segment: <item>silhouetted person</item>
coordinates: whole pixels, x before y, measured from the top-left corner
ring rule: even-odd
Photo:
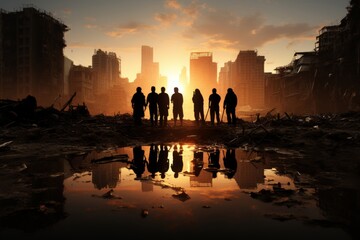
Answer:
[[[183,120],[183,95],[180,93],[179,92],[177,87],[174,88],[174,93],[171,97],[171,101],[173,104],[173,110],[174,126],[176,126],[177,119],[179,116],[180,121],[180,125],[182,126]]]
[[[159,159],[158,162],[158,169],[160,173],[161,178],[164,179],[165,177],[165,173],[168,171],[169,167],[168,151],[169,151],[166,145],[160,145]]]
[[[212,93],[209,97],[209,105],[210,111],[211,125],[214,125],[215,117],[216,115],[217,124],[220,124],[219,106],[219,105],[221,98],[219,94],[217,94],[217,92],[216,88],[214,88],[212,89]]]
[[[174,178],[178,178],[178,174],[183,171],[183,155],[182,157],[183,151],[181,144],[180,147],[180,151],[178,151],[176,144],[173,151],[173,163],[171,164],[171,168],[174,173]]]
[[[208,164],[209,168],[212,168],[212,177],[215,178],[217,177],[217,172],[220,167],[219,161],[220,157],[220,151],[221,150],[217,149],[215,151],[210,153],[209,158],[209,162]]]
[[[146,106],[150,105],[149,106],[150,122],[152,126],[157,126],[158,118],[158,93],[155,92],[156,89],[155,86],[152,86],[151,88],[151,92],[147,95],[146,104]]]
[[[165,87],[161,87],[161,93],[159,93],[158,99],[158,103],[160,119],[160,126],[167,126],[167,122],[168,112],[170,101],[169,95],[165,92]]]
[[[137,87],[136,92],[133,96],[131,100],[133,111],[133,116],[135,124],[136,125],[141,125],[142,123],[142,117],[144,117],[144,109],[146,106],[145,99],[145,95],[143,94],[141,90],[142,90],[141,87]]]
[[[144,151],[141,146],[135,146],[133,149],[133,157],[134,157],[130,167],[134,172],[136,175],[136,179],[140,179],[141,178],[143,173],[144,173],[147,162],[146,162],[144,154]]]
[[[203,152],[199,151],[200,152],[194,152],[194,156],[193,163],[194,164],[193,168],[195,176],[197,177],[199,176],[201,171],[203,167],[204,162],[203,161]]]
[[[226,169],[227,170],[225,174],[229,179],[233,177],[235,175],[237,168],[237,163],[235,155],[235,149],[227,149],[226,152],[226,154],[223,159],[224,165],[224,166]]]
[[[227,120],[228,124],[231,124],[236,125],[236,111],[237,101],[237,97],[232,88],[228,88],[227,93],[224,100],[223,107],[225,110],[226,108]]]
[[[152,178],[155,178],[156,174],[158,171],[158,146],[153,144],[151,144],[149,154],[148,163],[147,168],[150,173]]]
[[[203,106],[204,104],[204,100],[202,95],[199,89],[195,89],[192,99],[194,106],[194,115],[197,126],[198,124],[199,126],[200,120],[203,125],[205,123],[204,114],[204,110]]]

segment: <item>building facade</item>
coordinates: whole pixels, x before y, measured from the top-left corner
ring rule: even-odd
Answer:
[[[213,61],[213,54],[210,52],[191,52],[190,57],[190,81],[189,86],[192,91],[197,88],[200,89],[206,100],[211,93],[212,88],[218,88],[217,77],[217,63]]]
[[[141,73],[137,74],[137,78],[135,80],[136,85],[142,87],[145,93],[146,92],[150,92],[151,85],[152,86],[157,86],[161,84],[159,83],[160,77],[159,68],[159,64],[158,62],[154,62],[154,55],[153,48],[149,46],[145,45],[141,46]]]
[[[256,51],[252,50],[247,50],[245,51],[240,51],[234,64],[235,69],[235,78],[231,81],[234,87],[233,88],[236,93],[238,97],[238,105],[243,106],[249,105],[252,108],[264,108],[265,88],[265,81],[264,68],[265,56],[258,56]]]
[[[1,69],[0,72],[0,97],[2,98],[15,100],[25,98],[28,94],[36,97],[38,105],[47,106],[52,105],[55,99],[64,92],[64,59],[63,50],[66,45],[64,38],[64,32],[68,31],[68,27],[60,21],[56,19],[49,13],[30,7],[24,7],[21,11],[11,12],[0,11],[0,62]]]

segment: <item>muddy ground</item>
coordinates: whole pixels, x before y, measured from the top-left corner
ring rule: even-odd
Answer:
[[[166,128],[152,127],[147,119],[143,120],[143,126],[134,126],[132,117],[128,114],[111,116],[89,116],[65,112],[44,110],[29,118],[15,118],[0,125],[0,203],[5,204],[21,196],[22,184],[18,184],[19,180],[25,178],[21,174],[33,157],[48,157],[69,155],[91,150],[138,145],[146,145],[152,143],[172,142],[193,143],[201,145],[211,145],[218,144],[227,147],[241,147],[256,151],[266,150],[275,154],[285,151],[292,153],[289,157],[273,158],[273,164],[285,174],[289,174],[307,177],[306,183],[297,182],[299,188],[303,184],[316,186],[319,199],[321,194],[330,195],[327,202],[319,202],[320,207],[336,222],[344,225],[353,235],[358,236],[357,229],[359,225],[359,212],[360,193],[359,189],[360,161],[360,112],[354,112],[309,116],[298,116],[286,114],[268,114],[260,117],[255,121],[246,121],[239,119],[236,127],[223,123],[217,126],[212,126],[208,123],[204,126],[196,126],[195,121],[185,120],[183,126],[174,126],[170,119]],[[9,213],[1,210],[1,217]]]

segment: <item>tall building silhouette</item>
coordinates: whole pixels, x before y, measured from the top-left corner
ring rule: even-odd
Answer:
[[[211,93],[211,88],[217,88],[217,63],[213,62],[213,56],[211,52],[192,52],[190,55],[190,88],[194,90],[195,88],[199,88],[203,94],[206,99]]]
[[[135,81],[137,85],[143,88],[144,92],[150,92],[150,88],[154,85],[154,86],[158,85],[159,77],[160,76],[159,71],[159,64],[158,62],[154,62],[153,53],[153,48],[149,46],[143,45],[141,48],[141,73],[137,75],[137,79]]]
[[[256,51],[252,50],[247,50],[245,51],[240,51],[234,63],[235,73],[232,77],[232,82],[233,88],[238,98],[238,105],[241,106],[249,105],[253,108],[264,108],[265,88],[265,77],[264,68],[265,56],[258,56]]]
[[[220,68],[219,77],[219,91],[218,93],[223,96],[225,96],[227,92],[227,89],[231,87],[232,88],[234,87],[232,83],[232,79],[234,79],[234,76],[235,72],[233,69],[235,65],[234,62],[230,61],[226,62],[225,62],[223,67]]]
[[[126,163],[118,162],[110,162],[112,163],[100,164],[94,164],[92,167],[92,181],[94,185],[94,187],[98,189],[107,188],[114,188],[118,185],[116,184],[121,182],[121,168],[126,167]]]
[[[96,94],[102,94],[106,93],[109,89],[119,82],[120,76],[120,60],[114,52],[105,52],[100,49],[95,50],[93,57],[92,55],[92,59],[94,86],[94,90]]]
[[[30,7],[24,7],[22,10],[14,12],[8,12],[0,10],[0,92],[0,97],[8,99],[20,99],[30,95],[35,96],[39,105],[47,106],[51,105],[56,98],[64,93],[64,59],[63,50],[66,45],[64,38],[64,32],[68,31],[68,27],[60,21],[56,19],[49,13]]]

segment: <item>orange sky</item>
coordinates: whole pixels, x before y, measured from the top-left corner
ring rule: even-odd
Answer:
[[[67,46],[64,51],[65,55],[72,60],[74,64],[86,66],[91,65],[91,58],[95,49],[114,52],[122,59],[122,77],[127,77],[132,82],[140,71],[141,55],[141,45],[147,45],[154,48],[154,61],[159,62],[161,75],[167,76],[171,80],[177,80],[182,68],[189,68],[189,57],[191,51],[208,51],[213,52],[213,60],[218,63],[218,70],[228,61],[234,61],[240,50],[257,50],[259,55],[265,56],[265,71],[272,72],[276,67],[288,64],[291,60],[294,53],[298,51],[312,51],[315,45],[316,37],[320,28],[327,25],[337,25],[347,12],[346,8],[349,4],[349,0],[305,0],[301,1],[291,0],[168,0],[136,0],[128,1],[106,0],[79,0],[75,1],[65,0],[13,0],[0,4],[7,12],[22,8],[24,4],[32,4],[37,8],[49,12],[66,24],[70,29],[65,35]]]

